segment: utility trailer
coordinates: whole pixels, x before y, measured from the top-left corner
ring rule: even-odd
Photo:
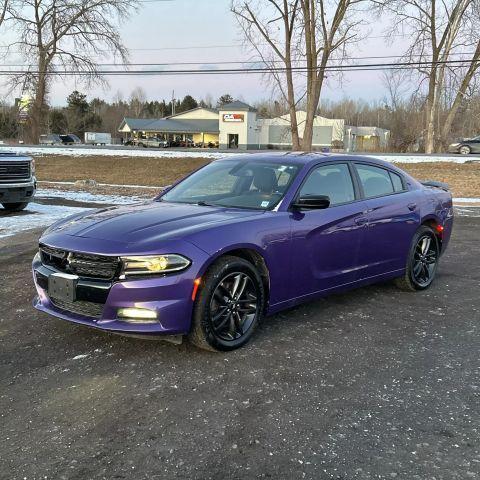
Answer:
[[[86,132],[85,133],[85,144],[96,145],[108,145],[112,143],[111,133]]]

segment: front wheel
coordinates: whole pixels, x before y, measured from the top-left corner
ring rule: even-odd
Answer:
[[[250,339],[263,314],[265,302],[265,294],[263,285],[260,275],[255,267],[249,261],[236,257],[224,256],[213,264],[202,279],[202,285],[195,302],[193,316],[193,323],[189,338],[192,343],[201,348],[214,351],[227,351],[236,349],[246,344]]]
[[[3,206],[5,210],[12,212],[17,212],[22,210],[25,209],[28,204],[28,202],[18,202],[16,203],[3,203],[2,206]]]
[[[416,233],[413,239],[407,262],[405,275],[395,281],[397,286],[404,290],[413,291],[426,290],[433,282],[437,269],[440,252],[439,242],[433,230],[429,227],[423,225]]]
[[[471,154],[471,148],[469,146],[465,145],[459,149],[459,153],[463,155],[467,155]]]

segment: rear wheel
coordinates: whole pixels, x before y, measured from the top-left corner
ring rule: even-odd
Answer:
[[[28,204],[28,202],[19,202],[15,203],[3,203],[2,205],[6,211],[17,212],[23,210]]]
[[[424,290],[430,287],[434,279],[438,264],[440,253],[439,242],[433,230],[426,226],[422,226],[416,233],[413,239],[407,262],[405,275],[395,281],[397,286],[404,290],[413,291]]]
[[[189,335],[189,340],[198,347],[209,350],[218,351],[227,351],[236,349],[246,344],[250,339],[263,313],[265,301],[265,294],[261,278],[255,267],[249,262],[237,257],[226,256],[219,259],[205,274],[202,281],[203,285],[197,296],[194,308],[192,329]]]
[[[465,146],[461,146],[459,150],[459,153],[463,155],[467,155],[471,154],[471,148],[467,145],[463,145]]]

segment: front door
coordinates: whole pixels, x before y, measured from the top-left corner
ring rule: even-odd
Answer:
[[[297,197],[309,195],[328,195],[331,202],[330,208],[322,210],[292,211],[292,287],[295,292],[295,298],[300,298],[356,281],[359,276],[359,250],[363,235],[367,227],[367,220],[364,213],[366,207],[364,202],[358,199],[358,193],[355,189],[348,163],[335,163],[316,167],[310,172]]]
[[[233,149],[237,149],[238,147],[239,139],[239,135],[237,134],[228,134],[228,148]]]

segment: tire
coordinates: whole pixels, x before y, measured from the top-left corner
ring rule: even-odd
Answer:
[[[230,351],[244,346],[251,338],[263,315],[265,304],[265,293],[261,277],[257,270],[250,262],[237,257],[225,256],[216,261],[208,270],[202,279],[202,284],[196,298],[193,311],[192,328],[188,336],[189,341],[200,348],[212,351]]]
[[[434,280],[440,256],[440,248],[437,236],[431,227],[423,226],[418,229],[413,238],[407,261],[405,275],[395,280],[396,285],[401,289],[407,291],[418,291],[425,290],[430,287]]]
[[[21,211],[27,207],[28,203],[29,202],[19,202],[15,203],[6,203],[2,204],[5,210],[12,212],[17,212]]]
[[[464,145],[459,148],[459,153],[463,155],[467,155],[471,154],[471,147],[468,146],[468,145]]]

